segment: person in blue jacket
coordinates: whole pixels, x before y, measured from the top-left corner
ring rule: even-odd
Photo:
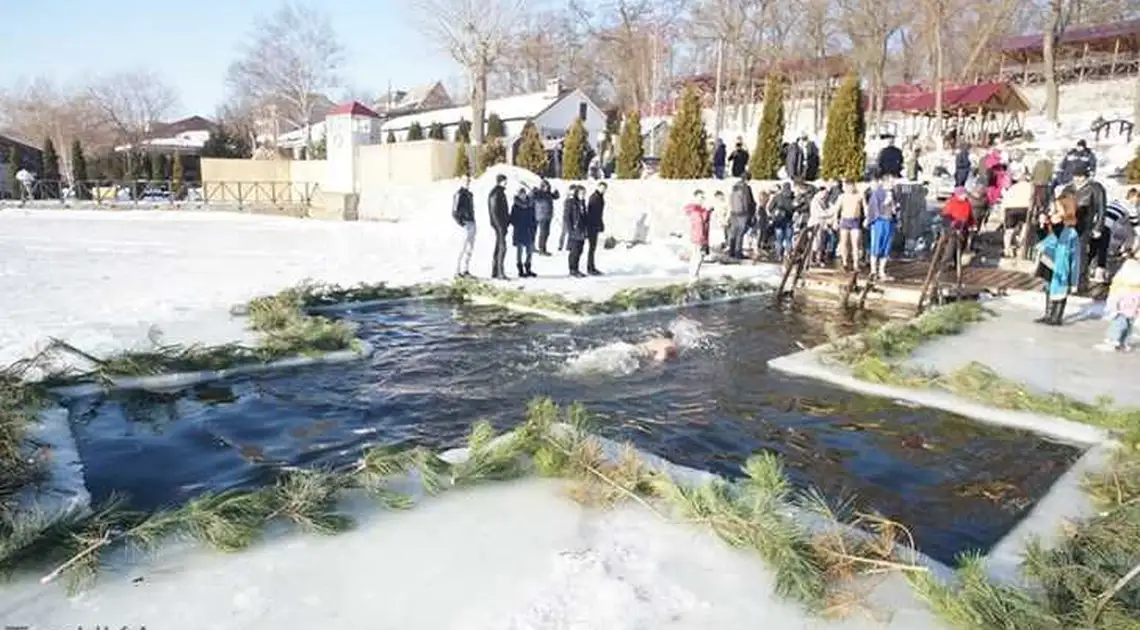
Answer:
[[[510,215],[510,223],[512,231],[512,243],[516,250],[516,258],[517,270],[520,278],[533,277],[537,276],[532,272],[532,259],[537,227],[536,214],[533,200],[526,187],[520,187],[513,200]]]

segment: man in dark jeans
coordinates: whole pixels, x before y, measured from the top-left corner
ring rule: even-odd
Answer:
[[[1077,222],[1076,229],[1079,236],[1078,251],[1079,262],[1078,273],[1078,293],[1086,295],[1089,287],[1089,275],[1088,270],[1090,261],[1095,261],[1096,266],[1091,280],[1101,285],[1107,281],[1106,272],[1108,253],[1111,236],[1105,228],[1105,213],[1107,206],[1107,195],[1103,186],[1091,178],[1091,169],[1087,164],[1079,162],[1072,166],[1072,181],[1063,189],[1077,199]]]
[[[587,204],[585,222],[587,241],[587,273],[591,275],[602,275],[600,271],[596,268],[595,259],[598,237],[604,230],[604,212],[605,202],[604,195],[608,186],[602,181],[591,195]]]
[[[554,201],[559,198],[559,192],[552,190],[548,181],[544,177],[540,182],[539,186],[532,194],[537,224],[537,254],[544,256],[550,256],[547,246],[553,215]]]
[[[506,238],[509,225],[510,213],[508,202],[505,193],[505,185],[508,177],[501,174],[496,177],[496,183],[489,194],[488,201],[488,207],[490,218],[490,223],[495,233],[495,243],[493,255],[492,279],[506,279],[504,265],[507,247]]]

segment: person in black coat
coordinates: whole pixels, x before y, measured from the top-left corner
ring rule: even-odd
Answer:
[[[970,157],[970,148],[968,144],[963,144],[957,153],[955,159],[954,176],[955,188],[960,188],[965,186],[972,169],[972,165]]]
[[[460,277],[470,277],[469,267],[474,247],[476,231],[473,198],[470,188],[470,177],[463,177],[460,187],[456,192],[453,199],[452,218],[464,231],[464,240],[457,262],[456,275]]]
[[[785,167],[788,178],[794,181],[812,181],[818,177],[819,161],[818,151],[805,133],[797,141],[788,145],[785,154]]]
[[[743,139],[738,137],[735,144],[735,148],[728,158],[728,160],[731,164],[731,173],[734,178],[739,178],[747,169],[750,156],[748,151],[743,147]]]
[[[713,174],[715,179],[724,179],[725,167],[727,159],[727,149],[722,139],[717,138],[714,144],[713,161]]]
[[[553,215],[554,200],[559,199],[559,192],[552,189],[548,181],[544,177],[540,182],[539,186],[532,194],[537,225],[537,254],[544,256],[550,256],[547,246]]]
[[[564,235],[569,253],[568,259],[570,276],[579,278],[584,276],[579,267],[581,257],[588,234],[586,215],[585,189],[581,186],[575,185],[569,189],[567,198],[564,203],[563,218]]]
[[[748,174],[746,171],[734,185],[730,193],[729,210],[728,257],[735,259],[744,259],[743,249],[744,238],[753,221],[756,203],[750,186],[748,182]]]
[[[504,267],[507,246],[506,241],[507,232],[510,222],[510,211],[508,201],[505,194],[506,176],[501,174],[496,177],[496,183],[489,194],[488,199],[488,207],[490,222],[495,234],[495,244],[493,253],[492,278],[497,279],[506,279]]]
[[[608,186],[603,181],[597,187],[590,197],[586,207],[586,227],[588,248],[587,253],[587,272],[591,275],[602,275],[596,267],[595,255],[597,247],[598,235],[604,232],[604,211],[605,203],[604,194]]]
[[[880,151],[877,162],[878,169],[877,171],[880,176],[890,175],[898,179],[902,177],[904,166],[904,156],[902,150],[894,145],[894,139],[890,138],[887,145]]]
[[[531,277],[537,277],[532,271],[532,258],[537,227],[535,206],[531,197],[526,188],[520,188],[515,195],[511,209],[510,220],[512,231],[512,243],[516,250],[516,258],[517,270],[520,278]]]

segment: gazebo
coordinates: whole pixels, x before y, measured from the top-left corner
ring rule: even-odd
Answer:
[[[994,134],[1004,137],[1015,137],[1022,132],[1025,114],[1031,108],[1026,100],[1013,85],[1007,82],[991,82],[965,86],[944,87],[942,97],[942,121],[937,124],[936,97],[934,91],[915,86],[898,86],[888,89],[884,102],[884,110],[905,115],[903,126],[905,135],[934,134],[940,129],[954,141],[962,139],[983,140]]]

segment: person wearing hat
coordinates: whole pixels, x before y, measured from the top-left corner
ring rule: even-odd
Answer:
[[[1066,184],[1072,181],[1078,165],[1085,166],[1086,177],[1094,177],[1096,172],[1097,162],[1095,154],[1088,148],[1085,140],[1082,139],[1077,142],[1076,147],[1068,152],[1064,158],[1061,165],[1061,174],[1063,179],[1062,183]]]
[[[1077,257],[1078,265],[1077,288],[1080,293],[1087,293],[1089,276],[1088,269],[1090,262],[1095,262],[1096,267],[1092,276],[1094,282],[1105,283],[1108,252],[1111,236],[1105,227],[1105,213],[1107,206],[1107,193],[1101,184],[1093,180],[1090,165],[1079,161],[1072,166],[1072,180],[1065,188],[1063,192],[1071,195],[1076,199],[1076,223],[1075,228],[1079,237]]]
[[[506,279],[504,268],[507,246],[506,241],[507,233],[510,223],[510,208],[505,191],[507,176],[499,173],[496,177],[496,184],[491,190],[488,196],[488,207],[490,223],[495,234],[495,243],[493,252],[492,279]]]

